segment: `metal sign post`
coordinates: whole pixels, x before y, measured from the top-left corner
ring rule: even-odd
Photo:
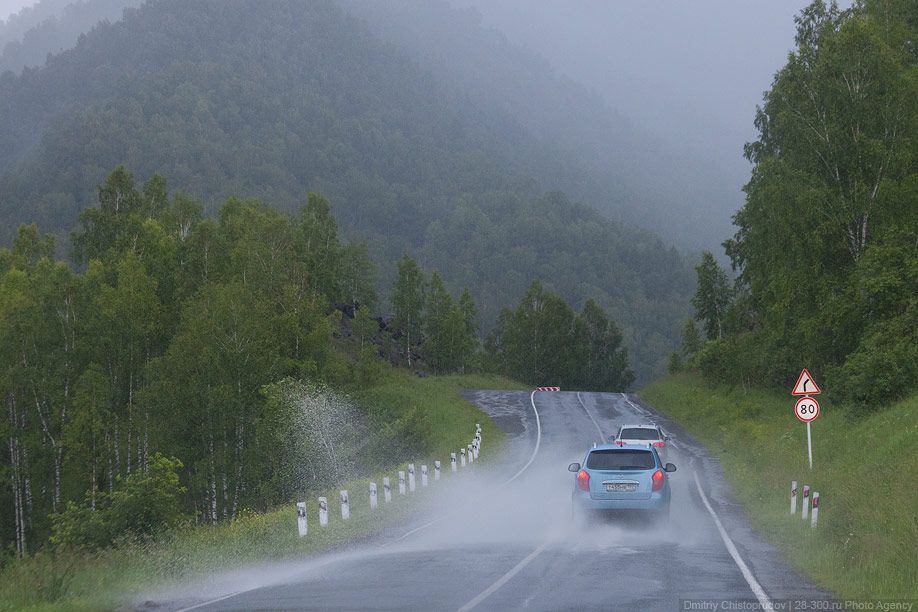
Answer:
[[[810,423],[819,415],[819,405],[816,400],[808,396],[798,399],[795,408],[796,416],[807,424],[807,436],[808,444],[809,464],[811,470],[812,468],[812,443]]]
[[[809,396],[813,394],[820,394],[821,391],[807,370],[803,369],[792,391],[792,395],[804,395],[795,403],[795,413],[798,418],[807,423],[807,433],[809,466],[811,470],[813,466],[812,451],[812,441],[810,424],[819,414],[819,403],[813,398]]]
[[[809,468],[812,470],[813,465],[812,450],[811,432],[810,421],[806,421],[807,429],[808,448],[809,464]]]

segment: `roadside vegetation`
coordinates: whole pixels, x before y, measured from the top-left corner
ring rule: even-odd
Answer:
[[[918,468],[918,394],[918,189],[918,105],[918,64],[913,44],[916,34],[915,5],[901,0],[856,2],[850,9],[816,0],[798,14],[796,44],[755,114],[759,137],[744,149],[753,168],[744,206],[734,217],[737,233],[723,244],[736,276],[733,283],[711,252],[704,252],[697,268],[694,316],[683,324],[681,350],[670,355],[668,378],[648,386],[641,395],[685,426],[720,457],[738,497],[760,530],[782,548],[796,568],[837,595],[849,599],[918,597],[918,564],[913,550],[918,539]],[[805,427],[795,418],[790,391],[803,366],[819,381],[821,413],[813,428],[813,472],[808,469]],[[788,515],[789,484],[794,481],[820,492],[820,523],[815,531]]]
[[[918,424],[918,396],[908,397],[884,410],[866,415],[846,410],[820,395],[820,416],[812,422],[813,470],[808,467],[806,426],[794,416],[791,379],[785,391],[710,384],[695,373],[680,373],[653,383],[638,393],[657,409],[676,420],[719,458],[734,494],[760,533],[780,548],[795,569],[842,600],[918,599],[918,558],[913,551],[918,540]],[[801,520],[799,502],[796,516],[789,513],[791,481],[797,481],[800,500],[804,485],[821,494],[817,529],[811,529],[809,520]]]
[[[72,547],[51,548],[8,564],[0,574],[0,610],[82,610],[93,611],[119,609],[140,603],[137,598],[215,573],[260,562],[297,558],[330,549],[396,524],[424,510],[424,501],[436,498],[438,488],[463,475],[450,473],[449,453],[465,447],[474,436],[476,422],[482,425],[483,450],[479,460],[486,464],[498,451],[506,435],[483,413],[462,398],[457,391],[468,388],[522,388],[517,383],[497,377],[474,375],[418,378],[400,370],[391,370],[381,382],[366,392],[366,399],[383,409],[390,404],[421,405],[431,421],[429,453],[411,458],[418,471],[417,491],[404,496],[398,494],[396,471],[405,470],[407,462],[379,464],[372,475],[351,479],[328,487],[298,492],[296,498],[262,513],[244,508],[235,521],[209,525],[184,525],[134,541],[120,539],[114,547],[101,549]],[[307,501],[308,536],[299,538],[294,502]],[[339,492],[342,488],[349,491],[351,515],[347,522],[340,519]],[[318,501],[320,495],[329,499],[329,524],[323,528],[318,525]],[[368,482],[378,483],[379,509],[369,509]],[[393,486],[392,503],[384,503],[382,476],[389,476]],[[425,490],[420,485],[420,464],[428,464],[430,484]],[[433,484],[433,460],[442,461],[441,483]],[[476,469],[477,462],[465,469]]]

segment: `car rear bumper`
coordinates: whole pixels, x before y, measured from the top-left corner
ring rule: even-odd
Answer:
[[[588,510],[639,510],[662,511],[668,509],[670,504],[670,493],[668,489],[652,493],[648,499],[592,499],[589,492],[578,490],[573,493],[572,502],[577,509]]]

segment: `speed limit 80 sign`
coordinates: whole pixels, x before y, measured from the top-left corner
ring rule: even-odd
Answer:
[[[814,399],[808,396],[800,398],[796,403],[795,408],[796,417],[805,422],[813,421],[819,415],[819,403]]]

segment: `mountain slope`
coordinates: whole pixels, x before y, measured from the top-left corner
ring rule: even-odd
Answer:
[[[515,303],[536,276],[578,308],[593,295],[621,325],[640,381],[659,373],[676,341],[693,282],[690,266],[651,233],[630,231],[559,194],[545,193],[545,176],[578,176],[584,172],[507,113],[478,105],[463,92],[446,89],[390,43],[385,43],[331,2],[214,0],[191,3],[159,0],[128,12],[122,22],[100,24],[71,50],[53,57],[43,68],[0,77],[0,107],[9,109],[0,132],[0,221],[7,241],[19,222],[37,221],[42,231],[64,232],[74,227],[78,210],[96,203],[95,188],[116,165],[123,164],[142,181],[157,172],[202,201],[212,213],[230,194],[260,198],[294,211],[314,189],[329,197],[344,234],[368,240],[378,261],[393,262],[408,250],[427,268],[440,267],[452,289],[470,285],[487,329],[501,305]],[[385,289],[395,266],[380,271]]]
[[[482,106],[509,112],[526,128],[550,147],[563,154],[579,172],[540,177],[548,188],[562,189],[574,199],[585,201],[612,218],[653,230],[680,248],[712,250],[733,233],[729,212],[741,207],[742,195],[723,171],[714,164],[689,153],[689,147],[677,151],[615,110],[615,97],[605,98],[556,72],[544,57],[509,42],[501,32],[481,26],[481,17],[474,9],[460,10],[451,8],[446,0],[388,0],[384,2],[366,2],[362,0],[337,0],[339,4],[367,21],[368,27],[385,39],[398,43],[423,67],[445,83],[469,93],[471,99]],[[602,72],[605,58],[596,57],[594,69]]]

